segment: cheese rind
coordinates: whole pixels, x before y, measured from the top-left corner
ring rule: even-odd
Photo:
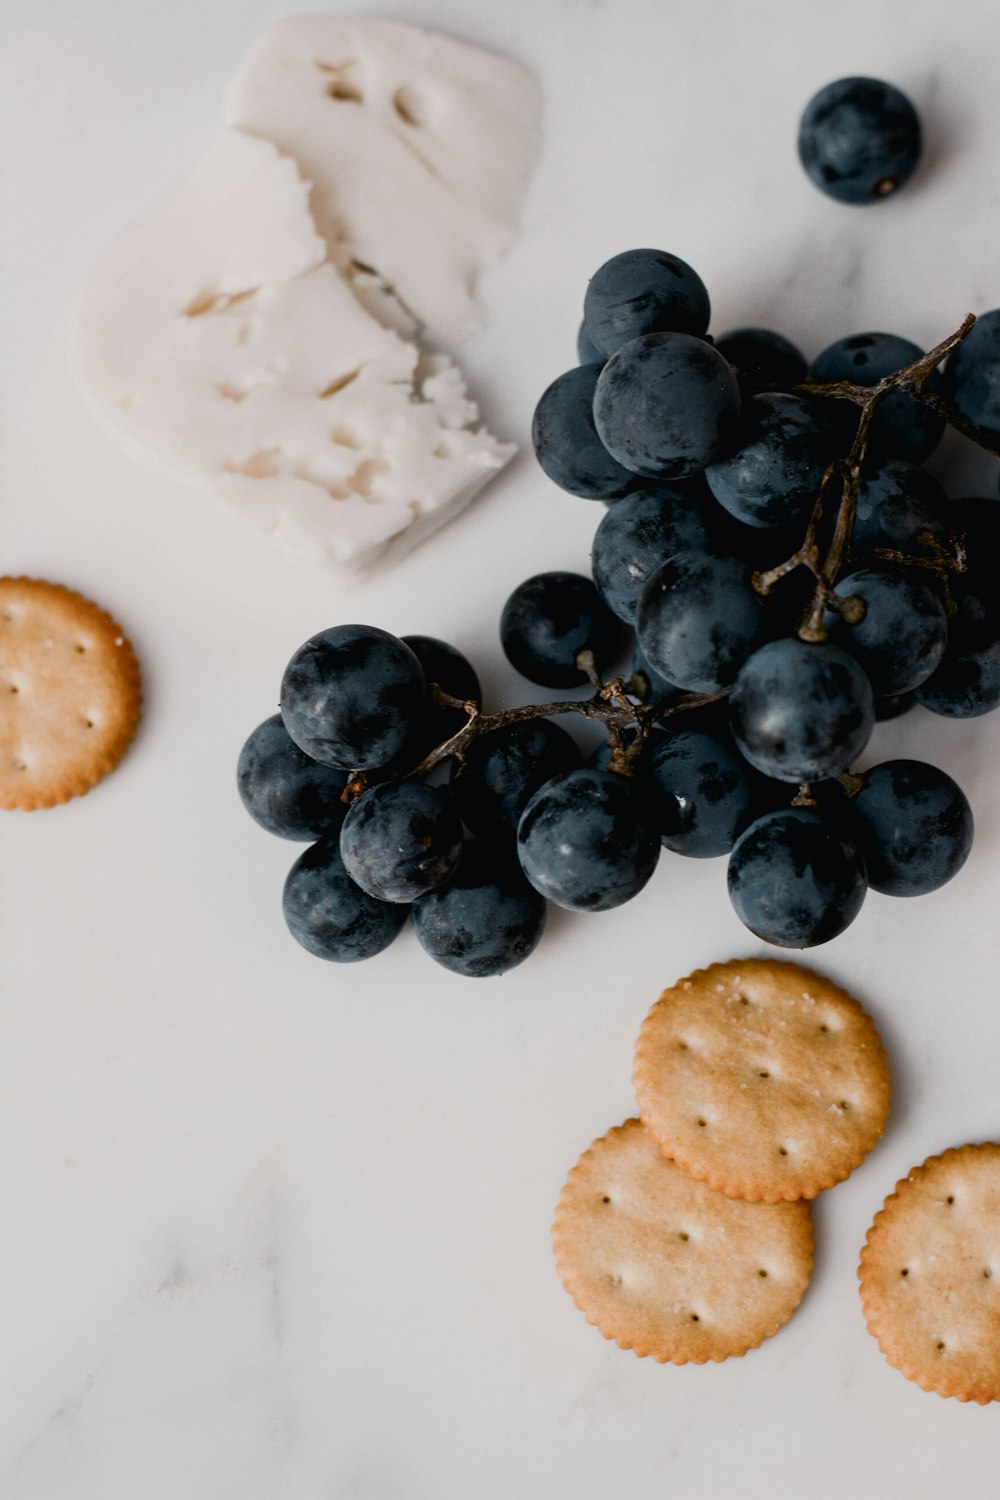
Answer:
[[[296,554],[356,568],[369,565],[404,540],[409,545],[458,512],[515,451],[473,426],[478,416],[455,366],[442,355],[429,359],[366,311],[332,263],[309,210],[309,188],[292,161],[269,142],[231,128],[222,132],[183,180],[107,252],[83,290],[73,330],[72,357],[77,378],[102,418],[127,444],[232,504],[242,516]]]
[[[372,312],[406,333],[419,326],[432,342],[454,343],[476,329],[482,320],[472,292],[478,274],[505,254],[516,231],[521,203],[537,151],[541,109],[541,93],[533,74],[520,63],[418,28],[385,20],[321,15],[288,18],[271,25],[259,37],[227,87],[224,119],[271,141],[295,160],[312,184],[311,210],[334,260]]]

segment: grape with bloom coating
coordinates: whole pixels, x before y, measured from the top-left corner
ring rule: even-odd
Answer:
[[[612,501],[626,494],[635,482],[634,475],[609,454],[595,428],[593,405],[596,386],[602,365],[589,361],[561,375],[546,388],[535,409],[532,425],[532,443],[538,463],[549,478],[562,489],[581,498]]]
[[[586,768],[558,777],[542,786],[529,801],[519,821],[517,840],[519,857],[527,878],[539,893],[559,906],[578,911],[604,911],[625,903],[640,891],[654,872],[660,849],[659,838],[630,779],[609,772]]]
[[[919,118],[910,100],[898,89],[882,80],[855,76],[836,80],[819,91],[808,103],[800,123],[798,142],[799,159],[811,180],[822,192],[841,202],[856,205],[875,203],[891,195],[911,177],[921,154],[922,136]]]
[[[808,643],[796,638],[785,638],[765,644],[744,663],[730,694],[730,718],[734,737],[743,756],[760,772],[776,780],[799,784],[835,775],[848,769],[867,743],[874,724],[873,692],[863,670],[845,651],[830,643]]]
[[[374,626],[347,624],[321,631],[303,644],[291,658],[282,678],[280,701],[282,720],[291,738],[306,754],[325,764],[346,769],[372,769],[388,764],[402,751],[411,728],[427,703],[426,683],[417,657],[400,639]]]
[[[828,941],[847,928],[859,912],[868,887],[864,860],[853,841],[842,831],[844,820],[825,817],[818,809],[802,807],[767,813],[743,832],[733,849],[728,868],[728,887],[733,906],[742,922],[761,939],[781,947],[804,948]]]
[[[794,386],[806,378],[807,362],[795,345],[778,333],[762,328],[746,327],[734,330],[715,339],[715,346],[740,375],[748,377],[751,383],[782,386]]]
[[[624,251],[604,263],[589,281],[584,303],[584,322],[588,335],[598,349],[608,357],[636,338],[658,332],[681,332],[694,335],[704,335],[710,320],[710,300],[703,282],[690,265],[668,252],[643,248]]]
[[[673,332],[648,334],[622,346],[600,371],[594,394],[594,421],[599,438],[615,460],[633,473],[667,482],[688,477],[723,455],[735,438],[740,409],[740,394],[737,380],[726,360],[710,345],[690,335]]]
[[[912,690],[929,677],[941,660],[947,643],[947,616],[937,590],[902,570],[883,568],[862,569],[839,580],[835,592],[838,597],[860,599],[864,610],[861,618],[852,624],[831,610],[826,617],[830,640],[848,652],[862,666],[875,695],[896,695]]]
[[[361,889],[382,902],[408,903],[445,882],[456,868],[463,847],[461,822],[446,792],[418,782],[386,782],[368,789],[351,804],[340,831],[340,849],[346,871]]]
[[[552,720],[541,717],[505,726],[475,739],[467,751],[465,765],[452,787],[462,819],[473,832],[484,833],[503,827],[513,834],[525,805],[539,787],[554,777],[582,766],[582,755],[575,742],[562,726]]]
[[[313,955],[334,962],[356,962],[375,956],[389,946],[405,924],[407,907],[381,902],[363,891],[349,876],[344,867],[338,840],[334,837],[313,844],[294,864],[286,880],[283,895],[284,916],[292,936]]]
[[[650,577],[639,600],[635,631],[641,653],[658,674],[688,691],[713,692],[729,685],[762,636],[764,623],[761,602],[751,586],[746,566],[734,557],[699,551],[678,552]]]
[[[964,339],[949,357],[945,372],[946,388],[955,408],[970,421],[1000,442],[1000,309],[995,309],[980,315]]]
[[[949,775],[932,765],[915,760],[885,761],[864,773],[863,786],[851,803],[860,848],[865,858],[871,889],[895,896],[916,896],[934,891],[951,879],[963,866],[971,849],[974,828],[972,812],[963,791]]]
[[[340,797],[348,779],[345,772],[319,763],[308,756],[290,739],[279,714],[275,714],[257,727],[248,738],[241,751],[237,771],[237,786],[243,805],[259,825],[277,836],[300,841],[312,841],[338,831],[347,809]]]
[[[413,928],[423,949],[442,966],[461,975],[478,978],[499,975],[523,962],[534,950],[543,935],[546,913],[546,901],[527,881],[512,849],[506,841],[488,844],[477,840],[466,845],[457,871],[445,885],[419,898],[412,908]]]
[[[530,681],[549,687],[569,687],[587,682],[587,674],[575,662],[580,651],[590,650],[600,670],[612,663],[618,646],[620,627],[589,578],[570,572],[555,571],[535,575],[518,586],[509,596],[502,611],[500,626],[501,645],[511,664]]]
[[[681,729],[676,733],[659,735],[653,747],[644,784],[648,791],[652,815],[660,832],[663,845],[677,853],[696,858],[714,857],[728,852],[748,820],[754,795],[753,773],[737,751],[728,733],[694,729]]]
[[[650,576],[676,551],[705,550],[709,545],[709,527],[702,498],[690,492],[663,486],[649,486],[634,491],[609,509],[597,528],[592,547],[592,567],[594,582],[601,596],[617,616],[628,623],[634,623],[640,595]]]
[[[824,383],[846,381],[869,388],[923,355],[923,351],[911,341],[893,334],[872,332],[848,336],[832,343],[813,361],[809,373],[811,378]],[[905,392],[896,391],[886,397],[876,410],[868,434],[868,450],[871,455],[921,462],[935,449],[944,431],[945,420]],[[830,399],[829,417],[846,441],[853,435],[857,421],[857,409],[852,403]],[[925,382],[925,389],[941,394],[943,387],[942,377],[935,372]]]
[[[809,515],[826,469],[834,454],[834,439],[831,429],[810,403],[794,395],[771,391],[752,397],[744,405],[733,451],[706,467],[705,478],[717,501],[738,521],[756,528],[780,527]]]

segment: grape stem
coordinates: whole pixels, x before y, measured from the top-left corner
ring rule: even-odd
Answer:
[[[925,381],[968,334],[977,319],[970,313],[955,332],[922,356],[869,387],[846,381],[825,383],[809,380],[791,388],[800,394],[851,401],[860,408],[858,425],[846,456],[830,465],[823,476],[802,544],[789,558],[773,567],[753,574],[754,589],[766,597],[780,580],[799,567],[806,567],[815,580],[814,592],[797,632],[804,641],[819,642],[828,638],[823,615],[832,608],[850,622],[858,619],[859,602],[852,597],[842,598],[833,591],[849,555],[857,509],[862,467],[867,454],[871,424],[882,401],[898,391],[911,395],[988,452],[1000,459],[1000,448],[995,435],[976,427],[941,396],[925,388]],[[943,550],[934,558],[908,558],[879,548],[880,555],[891,561],[903,561],[934,569],[943,575],[965,569],[964,545],[959,537],[952,552]],[[833,534],[825,556],[821,559],[817,539],[818,528],[837,487],[839,498]]]

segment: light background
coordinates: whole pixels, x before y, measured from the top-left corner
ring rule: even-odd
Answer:
[[[854,1268],[869,1220],[898,1177],[932,1151],[1000,1134],[998,960],[1000,716],[959,725],[918,713],[879,730],[867,760],[915,753],[956,774],[976,810],[978,841],[963,875],[937,895],[907,903],[872,895],[855,926],[814,960],[870,1005],[891,1052],[896,1094],[887,1136],[861,1170],[816,1206],[819,1254],[810,1292],[789,1326],[759,1351],[717,1367],[660,1368],[601,1341],[558,1286],[547,1238],[563,1174],[590,1139],[631,1112],[631,1047],[642,1016],[663,985],[704,962],[759,950],[728,908],[723,863],[663,859],[653,883],[626,909],[594,919],[555,913],[537,956],[499,982],[463,982],[429,963],[408,931],[384,957],[347,970],[312,960],[285,935],[280,883],[298,848],[269,838],[242,813],[232,780],[242,738],[274,708],[282,664],[305,636],[346,617],[450,638],[472,657],[495,704],[530,695],[501,658],[495,623],[509,589],[542,567],[585,568],[598,508],[555,491],[524,452],[472,512],[408,560],[346,597],[318,577],[301,577],[188,490],[137,465],[96,426],[66,375],[65,333],[74,288],[107,241],[182,171],[218,126],[223,85],[259,27],[285,8],[262,0],[8,0],[0,40],[4,177],[2,527],[3,570],[62,579],[106,604],[132,634],[145,670],[146,713],[138,741],[117,773],[86,798],[50,812],[3,815],[0,838],[3,1005],[0,1490],[6,1500],[706,1500],[710,1497],[995,1497],[1000,1413],[926,1395],[888,1368],[863,1326]],[[489,326],[461,355],[495,431],[523,442],[538,393],[570,360],[586,276],[609,254],[634,244],[659,244],[691,260],[711,288],[717,332],[741,323],[774,324],[811,354],[841,334],[886,327],[929,345],[973,311],[1000,304],[1000,128],[995,101],[1000,18],[994,2],[651,0],[426,0],[392,12],[510,52],[535,66],[544,85],[548,129],[519,247],[482,288]],[[809,186],[793,154],[797,115],[816,87],[851,71],[889,77],[911,94],[927,126],[927,163],[899,198],[864,211],[833,204]],[[995,469],[950,443],[935,464],[960,488],[995,493]]]

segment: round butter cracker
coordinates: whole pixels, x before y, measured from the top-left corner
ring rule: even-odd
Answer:
[[[899,1183],[873,1221],[859,1262],[860,1290],[867,1326],[890,1364],[926,1391],[982,1404],[1000,1400],[1000,1143],[982,1143],[953,1148],[924,1162]]]
[[[84,793],[118,764],[136,730],[142,701],[140,673],[135,654],[119,625],[98,605],[59,584],[28,578],[2,577],[0,585],[0,808],[30,810],[49,807]]]
[[[665,1153],[686,1172],[728,1196],[770,1203],[812,1197],[847,1177],[882,1135],[891,1092],[887,1059],[876,1028],[859,1002],[818,974],[795,964],[761,958],[716,964],[696,972],[666,990],[647,1015],[637,1043],[633,1081],[642,1121]]]
[[[559,1201],[552,1233],[557,1270],[573,1301],[604,1337],[641,1356],[678,1364],[720,1361],[755,1348],[787,1321],[805,1293],[812,1265],[815,1242],[808,1203],[750,1204],[717,1194],[667,1160],[637,1119],[630,1119],[593,1143],[571,1170]]]

